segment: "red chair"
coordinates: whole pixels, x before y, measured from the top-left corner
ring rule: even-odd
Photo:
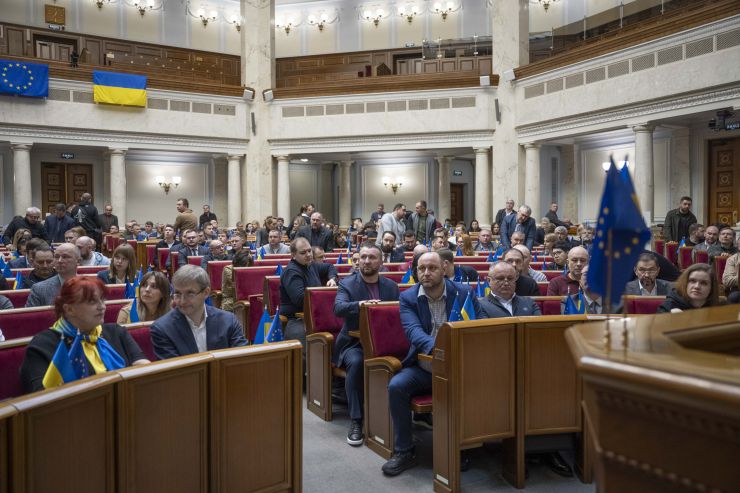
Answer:
[[[104,318],[104,323],[116,323],[118,315],[121,309],[129,304],[133,300],[127,299],[119,299],[115,300],[105,301],[106,306]]]
[[[665,255],[665,240],[656,239],[655,241],[654,239],[654,250],[655,252],[660,254],[661,255]]]
[[[158,360],[155,353],[154,354],[153,346],[150,334],[150,325],[154,322],[142,322],[140,323],[136,323],[125,325],[126,328],[134,340],[144,353],[147,359],[154,361]]]
[[[263,291],[263,296],[265,305],[268,309],[268,313],[273,316],[279,311],[280,305],[280,276],[266,276],[264,280]]]
[[[408,353],[410,345],[400,321],[399,302],[383,302],[376,305],[363,305],[360,310],[360,333],[365,359],[365,399],[364,420],[366,443],[370,449],[387,459],[393,454],[393,435],[392,422],[389,415],[389,407],[387,387],[393,375],[401,369],[401,362]],[[420,413],[432,412],[432,396],[430,394],[412,398],[411,407],[413,411]]]
[[[179,266],[179,258],[180,252],[178,251],[171,251],[169,255],[170,265],[169,272],[170,270],[170,275],[174,275],[174,271],[175,272],[178,270]]]
[[[104,286],[104,296],[106,300],[114,300],[123,299],[125,295],[125,284],[109,284]]]
[[[351,272],[353,266],[350,264],[339,264],[334,266],[337,273],[347,273]]]
[[[188,265],[192,265],[200,267],[202,265],[202,261],[204,257],[205,256],[188,256],[186,260]]]
[[[53,306],[40,306],[42,307],[20,308],[0,311],[0,326],[6,339],[8,340],[32,336],[52,326],[57,319]]]
[[[137,250],[137,241],[132,239],[128,240],[124,240],[134,249],[135,253]]]
[[[667,242],[665,245],[665,256],[672,264],[677,265],[678,261],[678,256],[677,252],[678,248],[678,242]]]
[[[211,296],[214,302],[214,306],[219,307],[221,306],[222,293],[221,291],[222,287],[223,271],[226,266],[232,264],[232,260],[227,260],[223,261],[209,261],[206,268],[211,282]]]
[[[706,250],[702,250],[696,251],[695,249],[694,254],[694,263],[709,263],[709,260],[708,253]]]
[[[394,272],[399,271],[405,273],[410,263],[406,262],[397,262],[395,263],[387,263],[383,265],[387,268],[389,272]]]
[[[23,394],[23,390],[20,379],[20,369],[24,359],[27,346],[32,338],[30,337],[25,337],[16,339],[0,342],[0,375],[4,375],[0,380],[0,401],[19,396]]]
[[[539,296],[531,298],[539,305],[542,315],[561,315],[561,304],[564,297],[556,296]]]
[[[244,328],[245,332],[245,336],[250,342],[255,340],[256,335],[265,305],[264,304],[264,298],[262,294],[258,294],[256,295],[250,295],[246,301],[244,311],[245,309],[244,317],[247,321]]]
[[[539,291],[539,292],[541,296],[546,296],[548,290],[549,282],[539,282],[537,283]]]
[[[109,269],[109,266],[77,266],[77,275],[81,275],[96,274],[101,271]]]
[[[726,262],[729,257],[725,256],[715,256],[713,259],[714,264],[714,268],[720,287],[722,284],[722,279],[726,266]]]
[[[25,307],[26,302],[30,293],[30,289],[20,289],[16,290],[6,290],[0,291],[0,295],[7,297],[12,303],[14,308],[21,308]]]
[[[392,280],[398,284],[400,284],[402,280],[405,275],[406,271],[405,270],[403,271],[392,271],[380,272],[379,274],[383,276]]]
[[[663,303],[666,298],[665,296],[648,296],[624,295],[622,298],[623,309],[625,314],[655,314],[659,306]]]
[[[10,270],[12,274],[14,279],[16,275],[20,272],[23,277],[27,276],[34,269],[32,268],[15,268]]]
[[[161,272],[166,272],[166,262],[169,257],[170,253],[170,248],[158,248],[157,251],[156,264]]]
[[[268,275],[272,275],[275,271],[275,267],[236,267],[233,269],[234,275],[234,280],[235,300],[233,312],[237,318],[242,324],[245,335],[249,340],[253,340],[253,336],[256,329],[256,321],[259,321],[262,311],[261,307],[257,310],[259,313],[254,325],[253,322],[255,314],[251,300],[251,296],[258,295],[262,297],[264,286],[264,278]]]
[[[263,259],[254,261],[254,266],[257,267],[273,266],[273,273],[275,269],[279,264],[284,268],[287,266],[291,259],[275,258],[271,257]]]
[[[334,304],[337,292],[337,287],[312,287],[306,289],[304,296],[304,317],[306,332],[306,352],[307,364],[306,393],[308,409],[319,417],[326,421],[332,421],[332,385],[333,377],[345,378],[346,372],[332,364],[332,354],[335,340],[341,330],[344,320],[334,316]]]
[[[556,278],[562,276],[564,271],[558,270],[547,270],[542,273],[547,277],[548,281],[551,281]]]
[[[692,246],[687,247],[685,246],[679,248],[678,253],[678,265],[680,270],[684,270],[693,264],[693,255],[692,257],[693,250]]]
[[[146,259],[147,266],[152,266],[152,267],[156,266],[157,256],[157,248],[156,243],[146,244],[146,253],[147,261]]]

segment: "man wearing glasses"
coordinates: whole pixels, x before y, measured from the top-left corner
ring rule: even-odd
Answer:
[[[525,236],[524,244],[531,252],[536,234],[536,222],[531,216],[532,212],[530,207],[526,205],[522,205],[516,214],[509,214],[503,221],[500,230],[501,241],[505,249],[509,249],[512,245],[511,240],[512,233],[521,232]]]
[[[479,299],[480,305],[484,318],[492,318],[516,316],[523,316],[542,315],[538,304],[528,297],[515,295],[515,288],[519,275],[517,269],[511,264],[504,261],[498,261],[490,267],[487,279],[491,287],[490,295]]]
[[[625,289],[624,295],[655,296],[666,296],[672,289],[673,285],[671,282],[656,278],[660,271],[655,255],[647,252],[640,255],[634,271],[638,278],[627,283]]]
[[[192,265],[186,265],[177,270],[173,278],[174,293],[173,297],[175,308],[154,322],[150,329],[154,352],[160,360],[207,351],[247,345],[241,326],[233,314],[205,304],[206,300],[210,295],[210,280],[205,270],[200,267]]]

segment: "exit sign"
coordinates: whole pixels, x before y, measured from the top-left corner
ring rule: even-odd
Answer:
[[[64,159],[74,159],[76,154],[68,152],[64,152],[62,153],[61,154],[61,158]]]
[[[463,175],[463,171],[461,170],[453,170],[453,175],[456,176],[461,176]]]

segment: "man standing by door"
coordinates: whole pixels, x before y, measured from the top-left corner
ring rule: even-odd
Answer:
[[[71,215],[77,224],[85,229],[86,235],[94,240],[97,246],[102,243],[102,236],[100,233],[101,224],[97,209],[92,203],[92,195],[86,192],[81,195],[79,204],[73,209]]]

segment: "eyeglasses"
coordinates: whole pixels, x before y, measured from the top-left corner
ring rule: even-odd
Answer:
[[[640,274],[650,274],[657,273],[658,271],[658,269],[652,268],[647,269],[641,268],[637,268],[637,272]]]
[[[197,292],[188,291],[183,293],[184,292],[175,291],[172,298],[176,300],[181,299],[185,301],[191,301],[197,296],[204,292],[206,288],[204,288]]]
[[[514,277],[497,277],[499,276],[491,278],[490,276],[489,279],[490,281],[500,283],[506,283],[511,284],[516,282],[516,278]]]

